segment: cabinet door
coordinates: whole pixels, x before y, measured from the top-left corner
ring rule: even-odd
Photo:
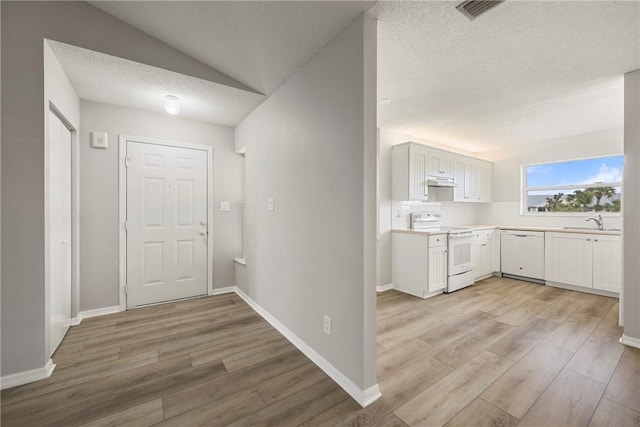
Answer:
[[[491,202],[492,198],[492,168],[488,166],[477,166],[477,188],[476,201],[486,203]]]
[[[545,234],[545,280],[560,283],[591,288],[593,275],[592,256],[592,250],[593,242],[591,236],[582,234],[566,233],[557,233],[549,232]]]
[[[475,165],[467,164],[465,165],[464,184],[464,194],[463,199],[467,202],[475,202],[477,195],[477,168]]]
[[[474,245],[472,249],[474,278],[477,279],[490,275],[493,271],[494,259],[493,261],[494,249],[494,239],[479,239]]]
[[[409,157],[409,195],[411,200],[426,200],[428,197],[427,172],[427,166],[428,158],[427,151],[417,148],[412,147],[409,152],[410,153]]]
[[[441,156],[439,163],[439,170],[441,175],[445,177],[453,178],[455,171],[455,160],[451,157],[445,156]]]
[[[622,259],[621,255],[622,251],[621,244],[621,238],[617,236],[609,236],[593,235],[593,288],[596,289],[614,292],[620,292],[621,283]]]
[[[428,287],[429,292],[432,292],[445,289],[447,285],[447,246],[439,246],[441,247],[429,248]]]
[[[428,175],[434,176],[447,177],[454,178],[454,158],[445,154],[438,152],[430,152],[428,158],[427,171]]]
[[[464,162],[456,161],[454,168],[454,181],[457,185],[453,190],[453,196],[455,202],[465,202],[464,194],[465,196],[465,171],[466,165]]]

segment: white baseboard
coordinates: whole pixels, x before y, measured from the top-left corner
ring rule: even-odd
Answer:
[[[376,287],[376,290],[378,293],[387,291],[393,289],[393,283],[391,283],[384,285],[380,285]]]
[[[640,348],[640,339],[638,338],[629,337],[629,336],[623,334],[619,341],[622,344],[637,348]]]
[[[88,318],[117,313],[121,311],[119,306],[109,306],[111,307],[106,307],[84,311],[79,312],[77,317],[73,318],[71,324],[72,326],[79,325],[83,319]]]
[[[255,311],[269,323],[288,340],[328,375],[354,399],[363,407],[365,407],[378,399],[381,395],[377,384],[365,390],[361,389],[350,379],[291,331],[273,316],[241,290],[236,287],[235,292]]]
[[[10,388],[29,383],[50,377],[56,366],[50,358],[45,366],[31,370],[3,376],[0,379],[0,390],[2,390]]]
[[[212,293],[210,294],[213,295],[220,295],[225,294],[232,293],[236,292],[236,287],[234,286],[230,286],[228,287],[218,288],[214,288]]]

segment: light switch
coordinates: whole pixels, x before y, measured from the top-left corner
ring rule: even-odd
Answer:
[[[225,212],[231,211],[230,210],[230,202],[226,201],[221,201],[219,205],[219,207],[220,211]]]
[[[105,132],[101,132],[93,131],[92,130],[90,139],[91,141],[91,146],[94,148],[99,148],[104,149],[108,148],[108,134]]]
[[[274,211],[274,199],[269,197],[267,205],[267,210],[270,211]]]

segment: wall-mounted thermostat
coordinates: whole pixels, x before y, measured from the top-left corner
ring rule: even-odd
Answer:
[[[91,142],[91,147],[96,148],[100,148],[104,149],[108,148],[108,134],[105,132],[100,132],[92,131],[91,134],[90,138]]]

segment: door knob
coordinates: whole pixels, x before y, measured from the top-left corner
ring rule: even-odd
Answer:
[[[199,234],[203,236],[207,234],[206,233],[205,231],[200,231],[200,233]]]

